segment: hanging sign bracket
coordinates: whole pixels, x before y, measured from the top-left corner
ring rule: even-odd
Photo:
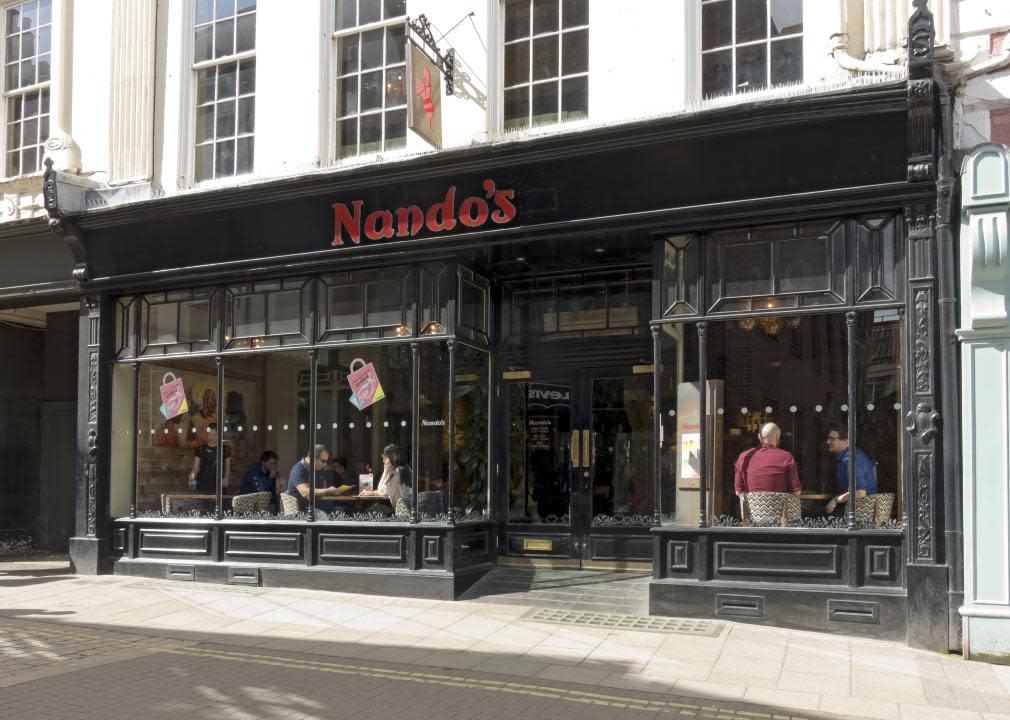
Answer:
[[[425,15],[421,14],[414,21],[407,17],[407,25],[420,39],[426,49],[434,56],[433,60],[444,78],[446,95],[452,95],[454,87],[453,82],[455,63],[455,50],[450,47],[444,54],[440,52],[431,30],[431,25]]]

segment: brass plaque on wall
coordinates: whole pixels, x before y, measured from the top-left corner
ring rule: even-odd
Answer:
[[[550,552],[553,550],[553,539],[543,539],[523,538],[523,551]]]

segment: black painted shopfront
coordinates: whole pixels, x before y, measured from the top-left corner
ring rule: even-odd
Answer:
[[[958,521],[950,509],[956,481],[956,377],[941,350],[951,319],[949,186],[942,132],[948,109],[928,58],[913,49],[910,79],[531,140],[450,151],[411,160],[83,212],[59,202],[60,178],[50,176],[50,211],[81,238],[90,335],[81,339],[86,366],[80,393],[90,411],[78,439],[86,460],[77,491],[81,525],[71,547],[78,569],[172,578],[454,598],[497,563],[546,562],[568,566],[652,568],[652,613],[709,616],[894,638],[934,648],[957,648]],[[803,490],[798,516],[772,523],[744,520],[733,487],[733,463],[765,422],[776,422],[799,467]],[[279,453],[282,477],[319,442],[344,465],[316,467],[308,506],[232,504],[246,472],[266,449]],[[834,427],[873,459],[877,493],[829,517],[824,502],[845,490],[823,437]],[[413,479],[402,505],[360,493],[382,475],[382,449],[395,444]],[[348,379],[360,360],[373,365],[383,396],[363,408]],[[193,492],[186,479],[201,451],[216,467],[213,493]],[[162,386],[181,378],[188,406],[177,414],[163,406]],[[337,501],[314,496],[330,484],[351,486]]]

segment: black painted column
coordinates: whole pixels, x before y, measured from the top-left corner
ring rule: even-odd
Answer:
[[[455,451],[456,425],[455,421],[456,413],[456,342],[453,337],[447,340],[448,364],[448,414],[447,423],[448,427],[447,470],[448,513],[447,522],[451,525],[455,523],[454,499],[455,495]]]
[[[650,453],[650,468],[653,481],[653,514],[652,525],[659,527],[662,523],[662,509],[661,494],[662,490],[661,471],[661,446],[660,448],[662,410],[661,405],[661,342],[660,327],[652,324],[651,328],[653,346],[653,428],[652,449]]]
[[[699,420],[701,440],[701,451],[699,455],[699,473],[700,477],[699,496],[699,528],[708,527],[707,506],[708,501],[707,494],[708,477],[707,458],[709,451],[709,445],[707,415],[707,353],[706,338],[707,324],[704,320],[696,324],[698,339],[699,389]]]

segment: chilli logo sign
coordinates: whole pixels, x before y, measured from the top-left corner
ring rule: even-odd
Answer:
[[[424,227],[431,233],[439,233],[453,230],[458,224],[471,229],[482,227],[489,221],[500,226],[509,223],[516,217],[515,192],[511,189],[498,189],[492,179],[485,179],[482,184],[484,194],[466,197],[456,204],[457,190],[455,185],[449,187],[443,200],[433,204],[425,211],[415,204],[393,210],[375,210],[364,215],[364,203],[360,200],[332,205],[335,225],[332,246],[344,246],[347,242],[360,245],[363,233],[365,239],[373,241],[395,238],[416,237]]]

